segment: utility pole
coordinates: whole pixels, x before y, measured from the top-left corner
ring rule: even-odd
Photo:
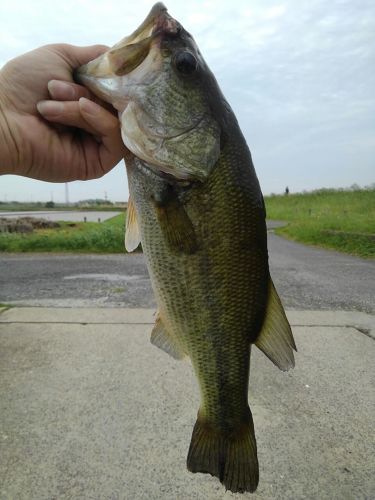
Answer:
[[[69,194],[68,183],[65,183],[65,201],[66,205],[69,205]]]

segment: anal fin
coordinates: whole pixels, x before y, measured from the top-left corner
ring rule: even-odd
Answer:
[[[134,251],[138,246],[141,241],[140,234],[134,203],[131,197],[129,197],[126,218],[125,244],[125,247],[128,252]]]
[[[266,314],[261,331],[255,343],[255,344],[281,371],[286,371],[295,366],[293,350],[297,350],[289,323],[286,317],[285,312],[271,278],[269,278],[269,285],[268,300]]]
[[[155,324],[151,333],[151,343],[161,349],[165,352],[170,355],[175,359],[179,360],[183,358],[185,354],[180,345],[178,341],[173,334],[171,334],[166,330],[161,318],[158,313]]]

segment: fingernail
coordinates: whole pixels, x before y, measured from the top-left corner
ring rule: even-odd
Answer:
[[[44,115],[42,116],[55,117],[61,115],[63,111],[64,106],[62,102],[48,100],[44,100],[37,103],[37,108],[40,114]]]
[[[102,108],[99,105],[92,101],[84,97],[79,98],[79,103],[81,110],[85,111],[86,113],[94,116],[99,114],[100,113]]]
[[[76,92],[73,86],[67,82],[56,80],[50,80],[47,85],[49,92],[52,97],[63,97],[64,100],[74,100],[76,97]]]

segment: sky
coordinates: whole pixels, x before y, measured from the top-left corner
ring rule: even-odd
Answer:
[[[194,37],[206,61],[215,75],[223,92],[234,111],[250,148],[263,193],[282,193],[287,185],[292,193],[326,187],[348,187],[354,184],[365,186],[375,183],[375,2],[371,0],[286,0],[282,1],[252,0],[176,0],[165,3],[169,11]],[[0,0],[0,67],[12,58],[47,43],[63,42],[78,45],[104,44],[112,45],[133,31],[144,19],[154,2],[145,0],[134,2],[111,0],[66,0],[62,2],[14,0],[10,2]],[[0,201],[65,201],[65,185],[48,183],[7,175],[0,177]],[[127,200],[128,191],[124,165],[122,161],[115,169],[99,180],[69,183],[69,201],[106,197],[113,201]]]

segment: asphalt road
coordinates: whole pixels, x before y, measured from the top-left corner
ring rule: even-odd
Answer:
[[[98,255],[36,254],[4,254],[0,255],[0,303],[37,306],[94,307],[155,307],[150,281],[142,254]],[[375,313],[375,262],[289,242],[269,232],[269,244],[270,264],[272,276],[286,308],[299,310],[316,309],[356,310],[371,313]]]

